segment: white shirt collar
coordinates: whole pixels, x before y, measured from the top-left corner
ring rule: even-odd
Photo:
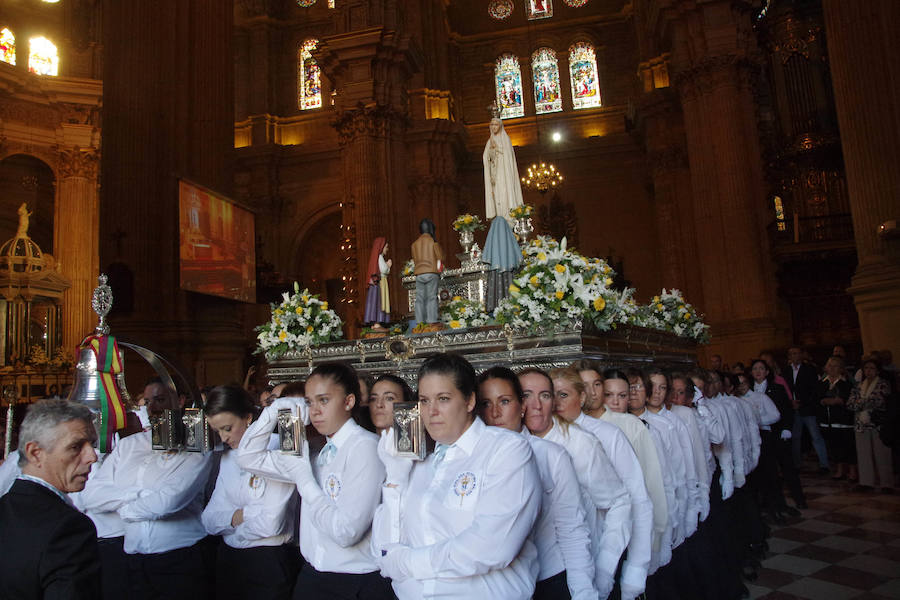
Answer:
[[[472,455],[475,447],[480,437],[486,426],[480,417],[476,416],[473,422],[451,446],[460,449],[470,456]]]
[[[327,441],[332,443],[336,449],[340,449],[341,445],[351,437],[358,426],[352,418],[349,418],[332,436],[327,437]]]

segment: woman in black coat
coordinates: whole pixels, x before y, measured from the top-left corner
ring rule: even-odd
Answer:
[[[837,466],[833,479],[837,480],[846,477],[851,481],[857,481],[856,455],[854,425],[854,412],[847,407],[853,385],[846,379],[843,359],[833,356],[825,364],[825,375],[818,383],[816,397],[819,403],[818,420],[825,439],[830,461]]]

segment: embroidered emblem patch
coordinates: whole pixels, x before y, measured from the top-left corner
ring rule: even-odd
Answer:
[[[460,506],[462,506],[466,496],[470,495],[475,491],[477,483],[474,473],[470,472],[465,472],[458,475],[453,485],[453,489],[455,494],[460,497]]]
[[[248,485],[250,489],[250,493],[251,497],[257,498],[261,497],[265,489],[265,479],[256,475],[251,474],[248,480]]]
[[[341,479],[336,474],[329,474],[325,480],[323,486],[326,493],[332,500],[336,500],[340,494],[342,487]]]

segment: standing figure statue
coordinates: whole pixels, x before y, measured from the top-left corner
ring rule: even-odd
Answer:
[[[485,146],[483,157],[485,188],[485,208],[486,218],[488,222],[496,216],[501,216],[510,221],[509,212],[512,208],[523,204],[523,200],[515,155],[509,136],[505,131],[501,120],[494,109],[495,114],[490,123],[490,130],[491,134]]]
[[[27,237],[27,233],[29,226],[30,219],[28,218],[34,213],[27,211],[27,205],[24,201],[18,209],[19,221],[16,237],[19,238]]]
[[[421,236],[412,244],[412,255],[416,282],[415,319],[417,323],[426,323],[430,324],[439,322],[438,307],[438,285],[442,268],[443,253],[441,248],[434,238],[435,226],[431,219],[425,218],[420,223],[419,227]]]
[[[390,323],[390,308],[389,289],[387,276],[392,266],[392,260],[386,258],[389,246],[384,237],[377,237],[374,242],[371,250],[368,268],[368,285],[363,322],[372,324],[372,328],[378,330],[383,329],[382,324]]]

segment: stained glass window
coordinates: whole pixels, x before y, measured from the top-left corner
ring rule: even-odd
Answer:
[[[49,75],[54,76],[58,75],[59,63],[59,57],[57,48],[51,41],[44,37],[40,36],[31,38],[29,41],[30,52],[29,53],[28,70],[33,73],[40,75]]]
[[[15,36],[9,28],[3,28],[0,32],[0,60],[9,64],[14,65],[16,64],[16,45]]]
[[[562,111],[562,105],[560,89],[558,64],[555,51],[550,48],[540,48],[532,54],[532,67],[536,112],[539,114]]]
[[[596,58],[594,49],[589,43],[579,42],[572,45],[569,49],[569,67],[574,109],[580,109],[601,106],[601,101],[598,80]]]
[[[504,54],[497,59],[495,66],[495,83],[498,106],[501,110],[501,118],[505,119],[524,116],[524,110],[521,75],[518,58],[511,54]]]
[[[305,40],[300,49],[298,60],[298,106],[302,111],[322,107],[321,82],[321,75],[320,70],[312,54],[318,43],[316,39]]]
[[[333,9],[336,7],[335,4],[335,0],[328,0],[327,6],[329,9]]]
[[[526,17],[530,20],[548,18],[553,16],[553,11],[552,0],[525,0]]]

